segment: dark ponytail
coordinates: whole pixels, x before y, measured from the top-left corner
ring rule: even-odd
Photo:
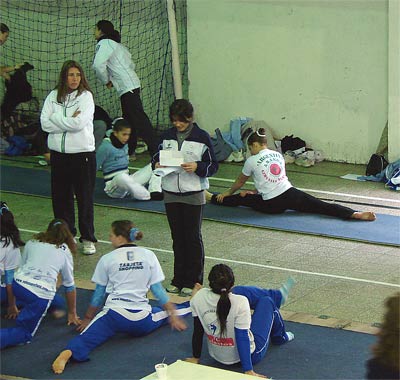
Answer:
[[[221,338],[226,333],[226,329],[227,317],[229,313],[231,307],[231,303],[229,298],[229,294],[234,284],[235,278],[232,269],[228,266],[224,264],[216,264],[211,270],[208,277],[210,287],[213,292],[220,295],[220,298],[217,304],[217,308],[216,312],[219,322],[221,330],[220,334]]]
[[[260,128],[254,132],[248,137],[247,144],[250,145],[256,142],[262,145],[267,145],[267,142],[266,131],[264,128]]]
[[[3,247],[8,247],[11,242],[15,249],[25,244],[21,239],[19,230],[15,223],[13,214],[12,213],[5,202],[1,202],[0,207],[0,230],[1,238],[3,241]]]
[[[96,25],[97,29],[101,31],[103,34],[100,39],[102,39],[106,38],[114,40],[115,42],[119,43],[121,42],[121,38],[120,33],[116,30],[115,30],[113,25],[110,21],[106,20],[99,20]]]

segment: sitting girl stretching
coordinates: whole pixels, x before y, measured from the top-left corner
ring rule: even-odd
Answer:
[[[207,200],[214,204],[218,204],[226,206],[243,206],[250,207],[258,211],[271,214],[277,214],[289,209],[307,213],[311,213],[322,214],[345,219],[354,219],[372,221],[376,219],[374,212],[358,212],[352,209],[338,204],[325,202],[318,199],[293,187],[286,176],[284,157],[279,152],[268,150],[265,129],[261,128],[248,137],[248,145],[252,156],[247,159],[241,173],[228,191],[217,195],[207,194]],[[256,191],[242,191],[238,194],[233,194],[238,190],[246,183],[250,176],[253,176]]]
[[[15,271],[19,266],[21,258],[20,246],[23,246],[24,244],[20,237],[20,233],[15,223],[13,214],[12,213],[5,202],[1,202],[0,209],[0,273],[2,280],[4,277],[4,282],[1,283],[1,289],[0,298],[1,304],[7,305],[7,309],[6,318],[11,319],[17,318],[19,311],[16,305],[16,300],[13,292],[12,285]]]
[[[123,220],[112,222],[110,241],[115,249],[100,259],[91,280],[96,283],[96,287],[84,319],[77,330],[82,333],[70,341],[53,363],[53,371],[57,374],[62,373],[68,361],[71,357],[77,361],[86,361],[90,352],[119,332],[127,333],[133,336],[145,336],[168,322],[173,328],[179,331],[186,329],[186,324],[179,317],[191,313],[189,302],[178,305],[171,303],[161,283],[165,277],[156,255],[150,250],[137,246],[132,242],[142,239],[143,233],[136,229],[131,221]],[[149,288],[158,300],[161,307],[150,305],[147,296]],[[97,310],[102,304],[106,289],[109,294],[104,307],[102,311],[96,315]]]
[[[203,335],[206,334],[209,354],[216,360],[224,364],[229,365],[240,362],[245,373],[251,375],[265,378],[265,376],[255,373],[252,366],[264,358],[270,342],[276,345],[281,345],[294,339],[294,334],[285,330],[284,323],[279,310],[286,300],[289,292],[295,282],[291,277],[280,289],[269,290],[251,286],[234,286],[235,279],[232,269],[224,264],[217,264],[211,270],[208,277],[210,289],[202,288],[200,284],[196,284],[195,289],[196,293],[190,302],[194,323],[192,342],[193,357],[185,360],[194,363],[199,363],[202,349]],[[251,309],[255,310],[252,316]]]
[[[76,313],[76,295],[73,272],[73,260],[71,252],[76,252],[76,245],[67,224],[62,219],[55,219],[50,222],[46,232],[42,232],[26,243],[20,268],[15,274],[12,286],[15,297],[25,305],[16,319],[16,327],[10,328],[4,328],[0,330],[0,349],[10,346],[28,342],[32,339],[55,296],[57,279],[59,271],[62,275],[68,306],[68,325],[73,324],[78,325],[80,320]]]
[[[119,118],[113,121],[113,127],[112,131],[108,137],[104,138],[96,154],[97,170],[102,169],[105,182],[104,192],[111,198],[123,198],[129,195],[138,200],[147,200],[151,199],[158,200],[161,196],[161,178],[152,174],[151,163],[130,176],[128,169],[129,160],[128,151],[128,142],[131,132],[131,128],[127,122],[123,118]],[[149,184],[149,190],[144,187],[145,184]]]

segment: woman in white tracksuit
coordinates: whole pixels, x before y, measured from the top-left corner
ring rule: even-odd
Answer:
[[[170,326],[178,331],[186,329],[186,324],[180,317],[191,313],[189,302],[177,305],[171,303],[161,283],[165,278],[159,262],[154,252],[142,247],[138,247],[132,242],[142,239],[143,233],[137,229],[130,220],[121,220],[112,222],[110,237],[114,250],[104,256],[99,260],[91,281],[96,282],[96,287],[82,323],[77,329],[82,333],[69,342],[53,363],[53,371],[57,374],[62,373],[70,357],[77,361],[86,361],[91,351],[119,332],[126,333],[134,337],[146,335],[169,322]],[[161,306],[151,306],[147,297],[149,288]],[[96,315],[99,308],[102,304],[106,289],[108,294],[104,308]]]
[[[51,155],[51,177],[52,201],[54,216],[67,222],[74,237],[77,232],[75,225],[74,194],[77,198],[79,226],[84,254],[94,254],[96,250],[93,243],[97,241],[94,232],[94,221],[93,198],[96,174],[95,140],[93,130],[94,100],[82,68],[77,62],[71,60],[64,62],[56,88],[46,98],[41,115],[41,128],[48,133],[48,145]]]
[[[95,33],[95,37],[98,42],[96,48],[96,52],[93,65],[96,75],[101,82],[109,88],[114,87],[120,97],[121,105],[123,116],[129,123],[132,131],[128,143],[130,156],[134,154],[136,148],[138,136],[142,138],[147,145],[151,158],[157,150],[157,144],[153,128],[149,119],[143,108],[140,96],[140,81],[135,71],[135,65],[132,60],[131,55],[127,48],[120,43],[121,39],[119,32],[115,30],[113,24],[107,20],[101,20],[96,24]]]

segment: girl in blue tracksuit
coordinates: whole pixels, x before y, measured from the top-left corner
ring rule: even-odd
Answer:
[[[144,336],[169,322],[171,327],[180,331],[185,329],[186,325],[180,317],[191,313],[188,301],[176,306],[170,302],[166,293],[161,283],[165,277],[156,255],[148,249],[136,246],[134,242],[142,239],[143,233],[137,229],[131,221],[125,220],[112,222],[110,234],[110,240],[114,248],[111,252],[101,257],[91,280],[96,283],[96,287],[84,319],[78,329],[82,333],[70,341],[53,363],[53,371],[57,374],[62,373],[70,357],[77,361],[86,361],[91,351],[119,332],[127,333],[133,336]],[[147,297],[149,288],[161,306],[151,306]],[[104,308],[96,315],[98,309],[102,304],[106,289],[108,294]]]
[[[0,348],[29,342],[35,334],[42,320],[56,295],[57,274],[61,273],[63,285],[65,289],[68,308],[68,324],[80,325],[80,320],[76,313],[76,293],[73,272],[73,260],[71,252],[76,252],[76,244],[66,222],[60,219],[54,219],[50,223],[46,231],[38,234],[31,240],[26,243],[20,267],[15,274],[12,286],[15,297],[25,305],[19,313],[16,322],[16,326],[12,328],[4,328],[0,330]]]
[[[148,146],[148,149],[151,156],[155,153],[157,144],[153,128],[149,119],[143,108],[140,96],[140,81],[135,71],[135,65],[132,61],[131,55],[127,48],[121,44],[121,37],[118,31],[115,30],[113,24],[107,20],[102,20],[96,23],[95,32],[95,37],[98,42],[96,48],[96,53],[94,58],[93,67],[98,78],[101,82],[109,88],[115,87],[121,102],[123,116],[129,123],[132,131],[128,142],[129,148],[129,156],[134,155],[137,143],[137,136],[141,137]]]
[[[294,279],[290,278],[278,289],[264,289],[252,286],[234,286],[235,279],[232,269],[224,264],[217,264],[211,270],[208,277],[210,289],[206,288],[201,288],[200,284],[196,284],[196,292],[190,302],[194,323],[192,342],[193,357],[185,360],[194,363],[199,363],[202,349],[203,335],[206,334],[209,354],[217,361],[227,365],[235,364],[240,362],[245,373],[253,376],[266,377],[253,371],[253,365],[263,359],[266,354],[269,343],[281,345],[294,339],[294,334],[285,330],[284,322],[279,310],[286,300],[290,290],[294,283]],[[254,310],[253,315],[250,310]]]
[[[183,296],[190,296],[195,283],[203,283],[204,257],[204,250],[201,232],[202,215],[205,202],[205,190],[209,188],[208,178],[216,173],[218,164],[208,133],[200,128],[193,120],[193,107],[190,102],[184,99],[180,99],[173,102],[170,108],[170,119],[174,127],[166,131],[162,137],[158,152],[153,158],[153,167],[160,168],[159,157],[160,150],[173,150],[183,152],[184,161],[179,170],[162,177],[162,186],[166,211],[173,241],[174,259],[174,276],[166,291],[173,293],[179,293]]]

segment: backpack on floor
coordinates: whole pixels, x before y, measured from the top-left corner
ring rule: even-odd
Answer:
[[[372,154],[366,168],[366,174],[367,176],[371,175],[375,175],[381,172],[388,166],[388,162],[386,160],[382,155],[376,154]]]
[[[230,155],[233,151],[232,147],[225,141],[219,128],[218,127],[215,131],[216,135],[215,137],[211,137],[211,141],[213,146],[214,152],[216,156],[218,162],[220,162],[226,160]]]
[[[298,137],[293,137],[293,134],[289,136],[285,136],[281,141],[281,147],[283,155],[286,151],[292,151],[296,153],[294,154],[299,154],[306,151],[305,150],[306,146],[306,142],[300,138]]]

